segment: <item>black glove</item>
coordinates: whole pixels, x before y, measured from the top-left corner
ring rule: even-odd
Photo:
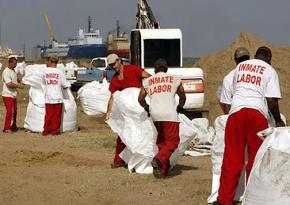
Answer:
[[[177,106],[177,110],[176,108],[177,112],[178,113],[184,114],[185,112],[184,108],[180,106]]]
[[[149,106],[145,107],[144,109],[147,113],[148,117],[150,117]]]

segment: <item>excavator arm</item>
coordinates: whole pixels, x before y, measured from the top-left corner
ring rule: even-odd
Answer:
[[[160,28],[159,25],[159,24],[156,20],[151,9],[148,4],[146,0],[139,0],[137,8],[138,10],[136,16],[136,29],[156,29]]]

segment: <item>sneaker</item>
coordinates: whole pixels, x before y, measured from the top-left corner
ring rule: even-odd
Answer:
[[[122,167],[127,168],[127,165],[124,163],[115,163],[115,162],[111,164],[111,168],[114,169]]]
[[[215,203],[214,201],[212,205],[223,205],[217,201],[215,201]]]
[[[165,178],[166,175],[161,172],[161,169],[162,165],[160,161],[156,158],[154,158],[151,163],[151,164],[153,168],[153,174],[155,178]]]

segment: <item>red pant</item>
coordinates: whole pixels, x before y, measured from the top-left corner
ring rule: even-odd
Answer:
[[[179,123],[177,122],[173,122],[155,121],[154,124],[157,130],[158,134],[156,143],[159,149],[159,151],[155,157],[157,159],[161,162],[162,165],[161,172],[166,175],[170,166],[169,161],[169,159],[171,155],[175,150],[178,146],[180,140],[179,135]]]
[[[16,124],[17,110],[17,102],[15,98],[9,97],[4,97],[3,95],[3,101],[6,108],[6,115],[4,127],[3,131],[8,130],[12,130],[17,128]]]
[[[122,141],[120,137],[118,135],[116,146],[114,161],[114,163],[119,164],[123,164],[125,163],[119,155],[125,148],[126,146]]]
[[[45,116],[44,129],[42,133],[44,135],[53,134],[51,135],[56,135],[60,134],[60,130],[62,115],[62,108],[63,104],[62,103],[54,104],[47,104],[46,102],[45,107]]]
[[[254,109],[244,108],[237,112],[230,115],[227,121],[225,132],[225,148],[220,181],[220,185],[218,195],[218,200],[221,204],[226,205],[232,205],[242,169],[243,169],[245,162],[245,150],[246,144],[248,147],[248,162],[246,168],[247,177],[249,176],[256,154],[258,150],[262,143],[262,140],[257,136],[257,132],[268,128],[268,123],[266,118],[259,111]]]

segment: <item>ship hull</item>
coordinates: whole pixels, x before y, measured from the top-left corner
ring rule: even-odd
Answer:
[[[106,56],[107,52],[107,46],[104,44],[94,44],[92,45],[72,45],[69,47],[68,56],[70,58],[80,59],[81,58],[89,58],[102,57]]]

